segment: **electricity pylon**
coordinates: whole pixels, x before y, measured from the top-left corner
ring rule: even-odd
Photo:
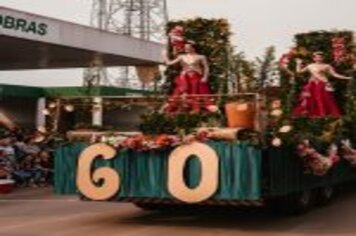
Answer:
[[[165,27],[168,21],[168,13],[166,0],[93,0],[92,5],[92,9],[90,22],[91,26],[101,29],[138,38],[158,42],[164,42],[165,38]],[[137,77],[133,69],[129,67],[119,67],[119,69],[112,69],[108,71],[98,58],[93,64],[91,68],[86,71],[84,78],[84,84],[103,85],[111,85],[129,88],[133,87],[135,83],[139,84]]]

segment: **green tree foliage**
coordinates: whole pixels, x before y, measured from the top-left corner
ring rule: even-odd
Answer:
[[[253,62],[248,60],[243,52],[239,52],[232,57],[230,70],[231,69],[232,73],[236,79],[236,88],[235,90],[239,92],[247,92],[255,90],[256,86],[256,66]]]
[[[266,86],[272,83],[271,78],[276,71],[275,51],[275,47],[273,46],[269,46],[265,51],[265,55],[261,58],[256,58],[257,63],[257,86],[256,86],[258,91],[260,91]]]

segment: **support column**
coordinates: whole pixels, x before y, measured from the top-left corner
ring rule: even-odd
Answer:
[[[100,97],[95,97],[93,98],[93,102],[95,105],[93,106],[92,115],[92,125],[98,126],[102,126],[103,124],[103,111],[102,98]]]
[[[43,111],[46,107],[46,98],[42,97],[37,100],[37,104],[36,121],[36,127],[46,127],[46,117],[43,113]]]

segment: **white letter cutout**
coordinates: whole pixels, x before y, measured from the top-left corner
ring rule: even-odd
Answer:
[[[102,156],[105,160],[109,160],[113,158],[116,154],[116,150],[110,146],[106,144],[102,143],[98,143],[90,146],[83,151],[80,155],[78,164],[77,175],[77,186],[80,192],[86,197],[92,200],[106,200],[114,196],[118,191],[120,187],[120,177],[118,173],[113,169],[108,167],[102,167],[95,170],[91,177],[91,167],[93,162],[98,156]],[[101,180],[103,180],[102,186],[97,186],[94,184]]]
[[[195,142],[188,145],[184,145],[177,148],[172,152],[169,158],[168,169],[168,191],[176,198],[187,203],[198,203],[208,199],[217,191],[218,186],[219,172],[218,167],[219,159],[215,151],[207,145],[202,143]],[[187,161],[194,154],[199,160],[201,164],[201,179],[199,184],[196,188],[192,189],[186,186],[183,173],[184,171],[184,167]]]

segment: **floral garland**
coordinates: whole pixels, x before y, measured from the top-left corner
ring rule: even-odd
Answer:
[[[339,64],[345,62],[347,58],[347,52],[345,42],[345,38],[336,36],[337,37],[333,37],[331,41],[332,43],[332,53],[335,63]]]
[[[351,144],[350,140],[343,140],[342,142],[343,158],[347,160],[353,167],[356,167],[356,149],[353,149]]]
[[[178,146],[191,143],[196,141],[203,142],[208,141],[208,132],[198,132],[198,133],[180,137],[176,135],[169,135],[163,134],[155,136],[140,134],[129,137],[115,136],[107,137],[103,136],[100,141],[108,144],[118,149],[130,149],[142,152],[145,151],[158,150],[162,150],[167,149]]]
[[[283,68],[287,68],[292,60],[297,56],[297,53],[295,48],[293,48],[286,53],[282,55],[280,59],[279,60],[279,65]]]
[[[309,140],[305,140],[297,146],[297,151],[299,155],[302,159],[306,168],[306,172],[318,176],[322,176],[326,175],[331,168],[338,162],[339,162],[340,158],[338,154],[338,147],[334,144],[332,144],[329,148],[327,157],[317,152],[315,148],[311,147]]]
[[[322,176],[326,174],[334,165],[340,161],[340,157],[338,154],[338,148],[334,143],[329,147],[328,154],[329,155],[325,156],[316,151],[316,149],[311,146],[308,140],[304,140],[303,142],[298,145],[297,150],[298,154],[303,160],[305,166],[307,170],[307,173],[311,173],[318,176]],[[341,147],[342,153],[341,157],[348,161],[351,165],[351,166],[356,168],[356,150],[352,146],[350,140],[341,141],[342,146]]]
[[[177,136],[171,135],[166,135],[152,136],[140,134],[129,137],[114,137],[116,136],[108,137],[102,137],[101,142],[106,143],[116,148],[117,149],[132,149],[140,151],[144,151],[162,149],[179,144],[179,140]]]
[[[131,149],[137,151],[142,151],[161,150],[170,149],[178,146],[183,145],[189,144],[193,142],[205,142],[209,140],[215,140],[236,141],[247,142],[252,145],[260,145],[260,135],[258,132],[247,129],[230,129],[212,128],[202,127],[204,128],[199,128],[191,134],[187,135],[169,135],[165,134],[155,135],[149,135],[139,134],[128,137],[122,136],[102,136],[100,142],[108,144],[120,150],[123,149]]]

